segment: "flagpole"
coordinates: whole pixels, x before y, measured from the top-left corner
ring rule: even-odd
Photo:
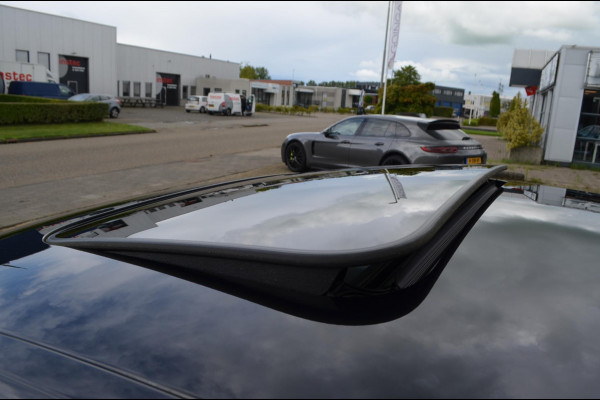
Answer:
[[[387,52],[387,47],[389,28],[389,24],[391,5],[391,1],[389,1],[388,4],[388,9],[386,25],[386,30],[384,46],[383,57],[381,76],[380,87],[383,87],[384,79],[384,71],[386,62]]]
[[[390,16],[391,12],[391,7],[392,1],[388,1],[388,11],[386,25],[386,31],[384,48],[382,69],[381,82],[381,86],[383,86],[382,114],[383,116],[385,112],[385,103],[387,88],[387,49],[389,29]]]

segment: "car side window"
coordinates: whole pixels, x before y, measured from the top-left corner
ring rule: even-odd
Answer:
[[[361,132],[361,136],[380,137],[393,136],[395,132],[395,123],[391,121],[371,119],[368,119],[365,124]]]
[[[329,132],[342,136],[354,136],[357,132],[363,121],[363,118],[357,118],[348,120],[339,123],[330,128]]]
[[[410,137],[411,135],[410,130],[403,124],[399,123],[395,123],[395,137]]]

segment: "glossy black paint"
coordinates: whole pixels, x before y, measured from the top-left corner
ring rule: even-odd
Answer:
[[[53,246],[8,262],[11,267],[0,267],[0,391],[2,397],[59,396],[163,397],[192,395],[200,397],[349,397],[450,397],[473,398],[521,397],[596,397],[600,390],[600,347],[596,338],[600,327],[599,263],[600,217],[598,206],[565,192],[532,187],[510,189],[493,203],[469,233],[439,276],[432,275],[427,297],[415,308],[410,296],[398,302],[389,302],[380,306],[413,311],[396,320],[369,326],[339,326],[296,317],[204,285],[141,267],[76,250]],[[543,205],[549,192],[552,202],[570,207]],[[95,364],[114,368],[100,371]]]

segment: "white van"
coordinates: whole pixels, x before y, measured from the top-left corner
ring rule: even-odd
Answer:
[[[201,113],[207,112],[207,104],[208,96],[202,96],[194,95],[187,98],[185,106],[185,111],[188,112],[193,111],[197,111]]]
[[[212,115],[218,113],[229,116],[233,114],[244,115],[251,115],[255,112],[254,95],[250,95],[249,99],[242,95],[234,93],[214,93],[210,92],[208,96],[207,107],[208,113]]]

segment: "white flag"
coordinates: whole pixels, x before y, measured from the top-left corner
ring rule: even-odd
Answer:
[[[391,31],[389,39],[388,52],[388,70],[393,70],[395,60],[399,37],[400,26],[402,7],[402,1],[394,1],[393,4],[392,23],[390,27]]]

